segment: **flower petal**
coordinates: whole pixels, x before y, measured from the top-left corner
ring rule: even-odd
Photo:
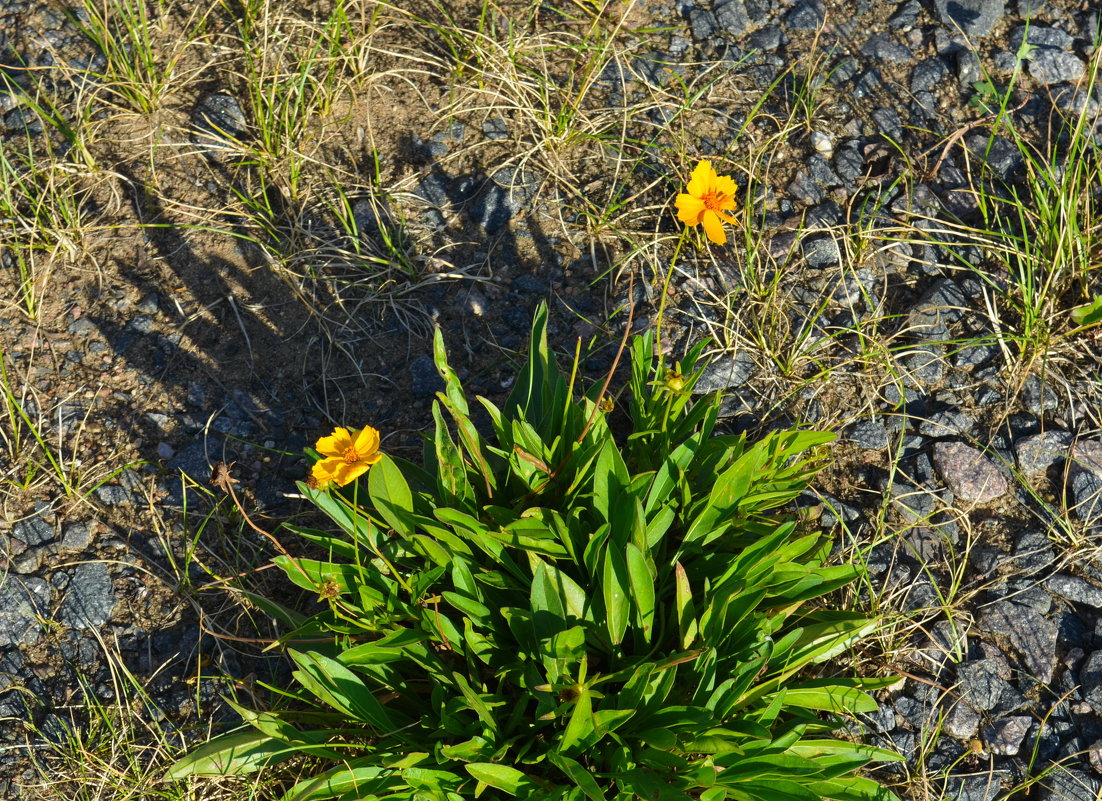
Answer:
[[[357,453],[362,457],[374,453],[379,450],[380,440],[380,435],[378,430],[370,426],[366,426],[354,435],[354,446]]]
[[[727,238],[722,223],[717,215],[711,211],[706,211],[703,216],[703,226],[709,240],[718,245],[725,245]]]
[[[343,453],[353,446],[353,441],[350,432],[345,427],[336,427],[332,435],[319,438],[316,443],[315,448],[323,457],[343,457]]]
[[[730,196],[732,200],[739,190],[733,179],[729,176],[717,176],[715,182],[715,189],[718,194],[723,195]]]
[[[340,486],[344,486],[353,481],[368,470],[370,465],[363,462],[348,463],[344,462],[334,466],[333,475],[333,480]]]
[[[688,194],[679,194],[675,202],[678,212],[678,218],[684,223],[691,226],[699,224],[705,208],[703,201]]]
[[[710,160],[701,160],[693,171],[687,186],[686,190],[688,194],[700,198],[715,187],[716,174],[711,165]]]

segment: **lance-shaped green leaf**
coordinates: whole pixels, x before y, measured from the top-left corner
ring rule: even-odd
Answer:
[[[675,598],[679,633],[681,648],[688,649],[696,638],[698,631],[698,626],[695,607],[687,574],[679,561],[675,566],[676,594]]]

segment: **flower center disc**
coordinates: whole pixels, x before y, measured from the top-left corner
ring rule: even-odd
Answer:
[[[711,211],[716,212],[722,211],[721,205],[722,205],[720,196],[714,191],[710,191],[703,195],[702,200],[706,208]]]
[[[353,464],[359,460],[359,455],[354,447],[348,447],[343,454],[343,460],[347,463]]]

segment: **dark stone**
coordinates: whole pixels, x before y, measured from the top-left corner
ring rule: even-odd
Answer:
[[[870,37],[861,48],[861,54],[877,60],[900,63],[912,61],[913,57],[912,51],[907,47],[899,43],[889,33],[877,33]]]
[[[244,139],[248,131],[248,123],[241,105],[235,97],[221,93],[213,93],[202,98],[196,106],[192,115],[192,121],[194,128],[192,139],[209,158],[216,158],[224,152],[235,149],[235,143]]]
[[[945,340],[950,338],[949,326],[960,320],[969,304],[960,286],[950,279],[940,279],[925,293],[915,305],[908,317],[908,333],[919,338],[938,340]]]
[[[11,532],[13,537],[21,541],[28,546],[36,546],[51,542],[56,538],[57,533],[54,527],[42,519],[39,515],[35,515],[14,524]]]
[[[877,420],[869,419],[858,421],[848,431],[847,438],[860,447],[870,450],[881,450],[887,448],[889,441],[889,433],[883,424]]]
[[[30,644],[37,640],[41,631],[40,621],[48,615],[50,603],[50,589],[46,582],[36,577],[21,577],[9,574],[0,585],[0,648]]]
[[[716,24],[721,30],[735,37],[740,36],[749,30],[752,23],[743,0],[719,0],[714,7]]]
[[[440,377],[433,359],[428,356],[420,356],[410,364],[409,369],[411,380],[411,391],[415,398],[425,399],[434,397],[437,391],[444,391],[445,385],[444,380]]]
[[[944,349],[936,345],[923,345],[903,358],[902,362],[907,371],[906,379],[920,387],[924,386],[931,387],[941,382],[944,378],[947,368]]]
[[[1102,521],[1102,477],[1090,470],[1078,469],[1072,471],[1069,482],[1069,498],[1073,513],[1077,519],[1089,525],[1098,526]]]
[[[974,422],[969,415],[956,409],[948,409],[936,413],[927,420],[921,422],[918,429],[921,434],[928,437],[967,436],[972,430]]]
[[[820,202],[824,196],[822,189],[813,181],[807,170],[799,170],[787,188],[790,195],[806,205],[813,205]]]
[[[996,636],[1005,637],[1018,653],[1031,677],[1043,683],[1051,682],[1053,676],[1058,632],[1058,627],[1034,609],[1006,600],[1000,600],[984,609],[980,618],[980,628]]]
[[[115,507],[125,505],[132,501],[132,494],[123,487],[116,485],[101,485],[95,489],[94,494],[97,499],[105,505]]]
[[[841,254],[837,243],[834,238],[828,235],[816,235],[804,239],[802,243],[802,250],[808,265],[815,269],[820,269],[833,266],[840,262]]]
[[[694,38],[698,41],[706,41],[715,33],[718,23],[715,15],[710,11],[695,7],[688,12],[687,18]]]
[[[1033,46],[1058,49],[1070,49],[1074,42],[1074,38],[1064,31],[1047,26],[1039,25],[1029,25],[1027,34],[1027,26],[1019,25],[1012,30],[1009,39],[1009,46],[1011,50],[1018,51],[1024,41]]]
[[[1086,68],[1082,60],[1072,53],[1048,48],[1036,48],[1029,59],[1029,74],[1037,81],[1045,85],[1077,81],[1085,74]]]
[[[917,17],[921,10],[921,4],[916,0],[908,0],[899,6],[895,13],[889,20],[889,25],[896,30],[906,31],[914,28],[917,22]]]
[[[897,143],[902,142],[904,132],[902,122],[899,113],[896,109],[888,107],[882,107],[875,109],[872,113],[872,117],[877,126],[878,130],[886,137],[892,141]]]
[[[1055,561],[1055,553],[1051,542],[1044,533],[1036,531],[1030,531],[1019,536],[1015,544],[1012,562],[1013,568],[1027,575],[1049,569]]]
[[[1038,783],[1039,791],[1032,794],[1037,796],[1038,801],[1096,801],[1102,788],[1102,781],[1077,769],[1055,766]]]
[[[832,170],[829,162],[821,155],[817,153],[809,157],[807,164],[808,174],[813,181],[820,186],[829,188],[841,186],[843,182],[839,176]]]
[[[986,36],[1003,15],[1005,8],[1004,0],[935,0],[934,4],[936,12],[941,22],[952,31],[959,29],[968,37],[973,38]]]
[[[949,68],[943,59],[939,57],[934,57],[919,62],[911,72],[910,86],[913,93],[929,91],[949,75]]]
[[[983,739],[988,751],[996,755],[1005,756],[1015,756],[1019,751],[1023,740],[1032,722],[1032,718],[1025,716],[1014,716],[995,721],[983,727]]]
[[[5,649],[0,652],[0,693],[5,692],[13,686],[22,686],[24,682],[21,676],[25,663],[22,653],[16,649]]]
[[[794,30],[816,30],[822,25],[825,19],[825,9],[823,3],[819,0],[803,0],[791,9],[784,18],[785,25]]]
[[[1027,474],[1043,472],[1066,457],[1073,440],[1072,436],[1068,431],[1052,430],[1026,437],[1014,444],[1020,470]]]
[[[753,360],[745,350],[740,350],[733,355],[720,355],[705,367],[701,375],[693,387],[693,392],[700,394],[726,390],[742,386],[753,375],[756,370]]]
[[[1004,694],[1013,692],[1013,688],[1003,676],[1004,666],[997,659],[983,659],[961,664],[957,669],[957,674],[960,684],[959,690],[961,697],[980,712],[993,710],[999,705]]]
[[[101,626],[108,621],[117,602],[114,592],[114,587],[108,566],[101,562],[91,562],[78,565],[72,572],[71,578],[57,615],[58,622],[67,627],[85,629]]]
[[[851,141],[844,144],[835,152],[833,159],[835,171],[847,184],[853,184],[864,175],[864,160],[858,147],[857,143]]]
[[[942,726],[945,733],[951,737],[962,740],[966,740],[976,735],[980,721],[980,714],[968,704],[962,701],[955,704],[944,716]]]
[[[767,52],[771,52],[779,48],[785,41],[784,35],[780,27],[776,25],[769,25],[755,32],[748,38],[747,43],[748,47],[755,50],[759,50]]]
[[[443,175],[436,172],[431,172],[422,179],[414,190],[414,194],[436,207],[444,207],[448,204],[450,183]]]

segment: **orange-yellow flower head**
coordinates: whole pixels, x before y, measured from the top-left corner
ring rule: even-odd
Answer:
[[[679,194],[676,200],[678,218],[688,226],[703,224],[704,230],[710,241],[718,245],[726,244],[727,238],[723,226],[724,222],[737,224],[737,220],[724,212],[733,211],[738,207],[735,197],[738,188],[730,176],[719,176],[713,169],[709,160],[701,160],[693,171],[685,193]]]
[[[380,440],[379,431],[367,425],[364,429],[350,431],[342,427],[336,428],[332,435],[320,438],[317,442],[315,448],[322,457],[312,468],[311,476],[320,488],[332,483],[343,486],[351,482],[367,471],[374,464],[380,460],[381,455],[378,451]]]

